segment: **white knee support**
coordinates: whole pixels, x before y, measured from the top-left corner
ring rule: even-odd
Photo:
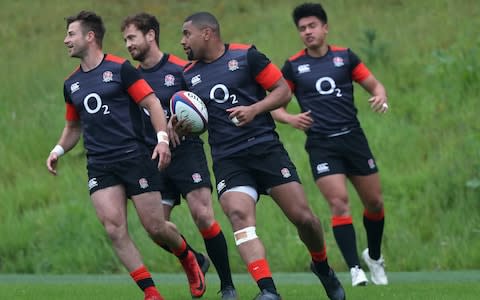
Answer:
[[[238,186],[227,190],[223,193],[232,192],[241,192],[246,194],[251,197],[254,202],[256,203],[258,200],[258,194],[254,187],[248,186]]]
[[[234,231],[234,236],[237,247],[238,246],[241,244],[254,239],[258,238],[256,234],[256,228],[255,226],[251,226],[239,230],[235,232]]]

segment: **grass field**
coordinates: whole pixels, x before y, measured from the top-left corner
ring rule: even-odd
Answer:
[[[54,299],[84,300],[109,299],[123,300],[141,299],[142,295],[126,274],[124,275],[0,275],[0,299],[33,300]],[[386,299],[390,300],[427,299],[443,300],[452,299],[477,299],[480,292],[480,271],[456,271],[452,272],[397,272],[389,273],[390,286],[376,286],[370,285],[366,287],[352,288],[349,281],[349,274],[345,273],[338,274],[346,289],[348,299]],[[327,299],[315,276],[309,273],[276,273],[274,276],[283,299]],[[162,293],[166,299],[190,299],[186,283],[184,274],[154,274],[154,278],[159,286]],[[241,299],[252,299],[258,291],[247,274],[234,274],[234,279]],[[207,292],[202,299],[219,299],[218,290],[218,279],[215,274],[207,274]]]
[[[329,43],[352,48],[388,89],[390,108],[389,114],[380,115],[370,112],[367,93],[357,86],[355,96],[360,118],[379,166],[387,217],[382,249],[390,272],[420,271],[480,270],[480,124],[478,120],[480,87],[480,34],[480,6],[477,0],[372,0],[368,1],[320,0],[329,13]],[[143,10],[158,16],[161,24],[161,47],[166,51],[186,58],[179,43],[184,18],[193,12],[207,9],[218,16],[225,42],[253,43],[279,66],[291,55],[303,47],[290,17],[291,9],[304,0],[206,0],[200,1],[104,0],[1,1],[0,18],[6,25],[0,27],[2,57],[0,77],[0,196],[0,273],[67,274],[125,274],[124,268],[115,256],[103,228],[98,221],[88,195],[84,153],[81,144],[61,159],[58,177],[49,176],[44,164],[49,152],[57,141],[64,124],[63,80],[78,64],[78,60],[68,58],[63,42],[65,34],[65,17],[84,9],[92,9],[102,15],[106,24],[105,51],[129,58],[118,26],[125,16]],[[82,299],[138,299],[138,292],[128,279],[106,290],[113,294],[101,295],[102,283],[111,277],[96,277],[84,283],[76,276],[70,284],[60,283],[70,277],[60,276],[58,283],[40,284],[42,277],[34,277],[25,284],[27,277],[0,277],[0,299],[41,299],[71,299],[76,295]],[[266,246],[269,260],[275,272],[308,272],[309,255],[293,227],[267,196],[258,203],[257,233]],[[305,135],[280,123],[278,131],[298,170],[312,208],[321,219],[325,230],[329,261],[337,271],[347,271],[331,230],[328,206],[320,194],[312,178],[307,154],[304,150]],[[403,298],[466,299],[465,293],[480,295],[479,291],[470,289],[471,283],[420,284],[401,280],[384,289],[349,290],[349,299]],[[149,240],[130,204],[129,209],[129,229],[149,269],[170,273],[181,272],[176,257],[166,255]],[[203,242],[184,204],[173,212],[173,220],[195,249],[204,253]],[[231,227],[213,193],[215,214],[225,233],[233,272],[242,273],[246,269],[236,249]],[[351,203],[359,251],[366,247],[366,238],[362,223],[362,205],[350,185]],[[295,287],[283,282],[279,288],[286,299],[308,299],[296,293],[315,294],[315,287]],[[181,299],[188,296],[182,284],[177,288],[162,288],[170,299]],[[256,290],[250,280],[242,289],[242,299],[250,299]],[[287,107],[292,113],[299,110],[295,100]],[[208,290],[208,298],[215,298],[216,287]],[[159,284],[164,287],[164,276],[157,276]],[[460,298],[457,289],[464,290]],[[387,296],[376,295],[385,292]]]

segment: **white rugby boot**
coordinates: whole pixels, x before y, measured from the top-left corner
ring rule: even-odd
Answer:
[[[370,258],[368,251],[368,248],[362,252],[362,257],[365,262],[370,270],[371,280],[374,284],[379,285],[387,285],[388,281],[387,277],[385,273],[385,266],[384,260],[382,255],[378,260],[374,260]]]
[[[368,280],[364,272],[359,266],[355,266],[355,267],[350,268],[350,272],[351,276],[352,284],[353,287],[358,286],[363,286],[367,285],[368,281]]]

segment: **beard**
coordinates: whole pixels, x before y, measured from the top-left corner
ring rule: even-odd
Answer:
[[[136,52],[132,53],[131,51],[130,53],[133,59],[137,61],[142,62],[144,61],[148,51],[148,49],[140,47],[137,47],[136,50]]]
[[[190,47],[188,53],[187,51],[187,56],[188,60],[192,61],[196,59],[195,55],[192,49]]]

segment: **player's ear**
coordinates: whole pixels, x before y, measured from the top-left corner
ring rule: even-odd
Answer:
[[[205,40],[210,40],[212,37],[212,29],[208,27],[207,27],[202,30],[202,34]]]
[[[155,40],[155,33],[153,29],[152,29],[148,31],[146,35],[146,38],[148,42],[151,42]]]
[[[90,41],[88,42],[95,40],[95,33],[92,31],[88,31],[86,35],[87,41]]]

